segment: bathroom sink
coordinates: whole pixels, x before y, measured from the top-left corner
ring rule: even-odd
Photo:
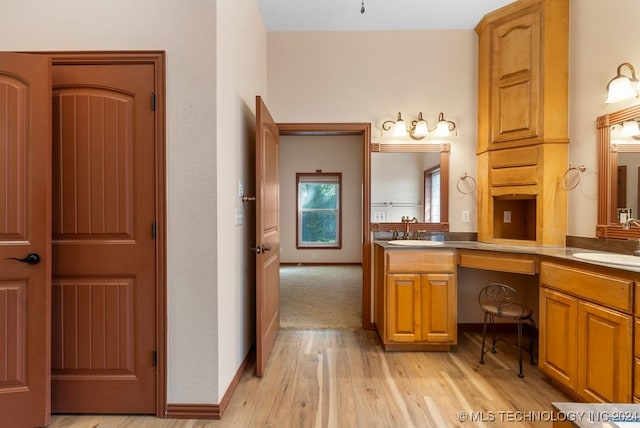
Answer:
[[[631,255],[611,253],[574,253],[573,256],[579,259],[597,262],[640,267],[640,257]]]
[[[420,240],[392,240],[387,243],[391,245],[402,246],[411,246],[422,247],[441,246],[444,244],[442,241]]]

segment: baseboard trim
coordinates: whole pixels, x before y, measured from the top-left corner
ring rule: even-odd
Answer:
[[[167,413],[165,414],[165,418],[170,419],[220,419],[222,416],[222,412],[221,405],[215,404],[197,404],[175,403],[169,403],[167,407]]]
[[[165,418],[170,419],[221,419],[243,375],[247,368],[254,359],[255,351],[253,346],[245,357],[242,363],[238,369],[232,381],[219,404],[173,403],[168,403]]]
[[[334,265],[345,266],[349,265],[358,266],[362,266],[362,262],[281,262],[280,265],[281,266],[289,267],[294,266],[330,266]]]

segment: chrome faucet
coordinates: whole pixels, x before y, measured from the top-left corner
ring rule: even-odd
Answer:
[[[624,222],[622,227],[624,230],[628,230],[630,229],[632,225],[640,226],[640,220],[634,218],[630,218],[625,222]]]

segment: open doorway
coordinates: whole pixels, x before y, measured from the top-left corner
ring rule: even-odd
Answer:
[[[371,328],[370,307],[369,210],[369,166],[370,124],[278,124],[280,132],[280,170],[281,278],[281,328],[320,329],[338,329]],[[341,202],[342,214],[340,225],[341,243],[339,248],[301,248],[298,242],[298,230],[297,189],[296,173],[341,172],[343,181]]]

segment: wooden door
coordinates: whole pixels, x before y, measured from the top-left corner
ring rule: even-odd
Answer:
[[[555,380],[573,390],[577,391],[577,300],[571,296],[545,288],[541,288],[540,295],[539,364],[540,369]]]
[[[457,343],[457,288],[454,274],[449,274],[441,273],[439,274],[423,274],[421,280],[421,303],[422,307],[420,316],[421,326],[421,341],[437,343]]]
[[[633,321],[631,316],[597,305],[585,302],[578,302],[578,309],[578,392],[586,400],[590,402],[630,402],[632,397],[632,366],[633,360],[632,329]]]
[[[280,325],[280,282],[279,277],[280,259],[279,194],[278,154],[279,146],[279,129],[259,95],[256,99],[256,251],[256,312],[257,334],[257,376],[263,376],[270,355],[277,337]]]
[[[415,343],[421,340],[420,313],[421,307],[420,303],[421,281],[421,274],[387,274],[388,292],[388,313],[387,338],[390,342],[405,343]]]
[[[98,65],[62,64],[53,67],[53,234],[52,407],[54,412],[75,413],[155,413],[156,393],[155,343],[156,339],[156,262],[154,232],[156,218],[155,151],[155,114],[153,110],[154,68],[153,64],[102,64]]]
[[[0,53],[0,282],[0,427],[30,427],[47,425],[50,418],[50,374],[51,254],[51,188],[50,183],[51,161],[51,68],[49,59],[35,55]],[[30,254],[35,254],[23,261],[32,263],[19,262]]]

